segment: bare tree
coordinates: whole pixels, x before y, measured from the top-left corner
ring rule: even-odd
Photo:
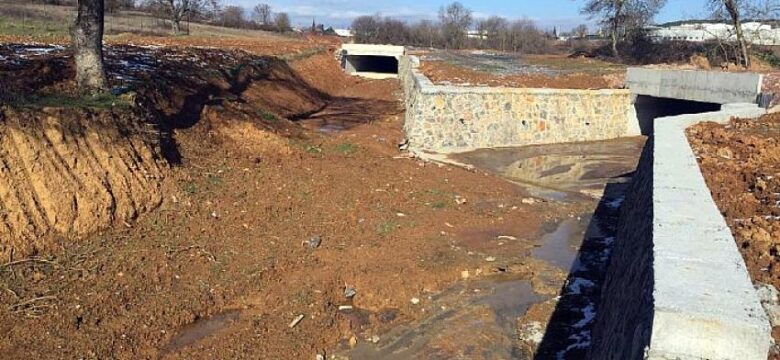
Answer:
[[[411,26],[410,31],[410,43],[420,46],[434,47],[434,45],[439,43],[439,28],[430,20],[421,20],[421,21]]]
[[[259,4],[254,7],[252,14],[252,17],[254,21],[260,24],[265,25],[270,25],[272,18],[272,10],[270,5],[266,4]]]
[[[617,45],[619,40],[632,31],[639,30],[645,25],[650,22],[657,13],[665,4],[667,0],[588,0],[581,12],[593,18],[599,19],[603,26],[608,29],[610,36],[612,53],[616,58],[619,54]]]
[[[747,44],[742,27],[741,20],[741,14],[743,7],[749,6],[746,0],[709,0],[710,7],[715,17],[723,17],[724,12],[728,16],[734,28],[735,33],[740,51],[741,62],[746,68],[750,66],[750,58]]]
[[[244,9],[238,6],[226,6],[221,13],[221,21],[223,26],[236,28],[240,28],[244,26],[246,22],[244,17],[245,13]]]
[[[579,39],[585,38],[588,34],[588,29],[586,25],[584,24],[580,24],[572,30],[573,35],[577,38],[581,38]]]
[[[379,30],[378,17],[370,16],[361,16],[354,19],[351,25],[352,30],[356,41],[360,43],[372,43],[376,42],[377,36]]]
[[[176,34],[181,33],[181,22],[189,16],[197,14],[204,8],[205,4],[204,0],[152,0],[153,5],[156,5],[163,9],[171,22],[172,22],[172,31]]]
[[[508,44],[509,22],[504,18],[496,16],[492,16],[487,19],[478,21],[477,26],[477,30],[479,31],[482,43],[488,47],[494,49],[506,50]]]
[[[445,7],[442,7],[439,11],[439,17],[442,30],[442,34],[445,38],[447,47],[454,48],[460,48],[464,46],[468,30],[472,23],[472,11],[459,2],[455,2]]]
[[[76,66],[76,82],[81,92],[88,93],[96,93],[107,89],[107,83],[103,60],[102,43],[104,24],[104,0],[78,0],[78,14],[74,25],[71,30],[71,34],[74,51],[74,58]]]
[[[275,25],[278,30],[278,31],[283,33],[289,31],[291,28],[291,23],[290,18],[288,14],[284,12],[281,12],[276,14],[274,19]]]

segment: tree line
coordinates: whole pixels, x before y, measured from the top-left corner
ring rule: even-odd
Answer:
[[[510,21],[503,17],[495,16],[480,20],[474,20],[473,12],[458,1],[440,8],[437,21],[423,20],[410,24],[400,20],[379,15],[358,17],[352,23],[351,28],[356,42],[382,44],[393,44],[454,49],[475,48],[532,53],[545,52],[551,45],[551,34],[547,33],[539,28],[534,21],[527,19]]]

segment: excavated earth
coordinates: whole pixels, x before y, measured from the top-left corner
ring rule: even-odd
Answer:
[[[373,343],[379,335],[409,324],[425,324],[446,305],[466,310],[480,322],[495,323],[494,308],[512,320],[494,326],[501,354],[530,359],[534,347],[524,348],[518,334],[503,331],[523,326],[515,299],[522,294],[531,302],[551,299],[532,313],[535,328],[545,327],[569,271],[531,256],[545,235],[566,223],[562,243],[581,237],[588,220],[577,216],[592,213],[598,201],[554,202],[532,197],[527,190],[486,172],[420,162],[399,152],[396,144],[403,139],[399,84],[394,80],[370,81],[344,76],[334,58],[335,47],[319,44],[284,59],[262,55],[263,46],[246,51],[184,46],[139,46],[115,43],[106,49],[109,78],[117,96],[87,104],[73,96],[73,67],[68,50],[59,46],[1,45],[0,170],[0,351],[5,358],[311,358]],[[444,342],[432,342],[435,352],[445,357],[475,357],[479,348],[458,346],[468,335],[475,345],[488,341],[480,335],[453,332]],[[464,301],[462,294],[504,294],[500,297]]]
[[[780,289],[780,114],[770,114],[755,120],[732,119],[728,124],[703,123],[688,129],[688,135],[709,188],[715,200],[733,233],[754,282],[768,284]],[[773,332],[776,342],[780,340],[780,328],[776,327]]]

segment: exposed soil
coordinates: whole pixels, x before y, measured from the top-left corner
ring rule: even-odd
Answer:
[[[733,233],[754,282],[770,284],[780,289],[780,114],[769,114],[755,121],[734,119],[727,125],[708,123],[699,124],[688,130],[689,137],[710,190]],[[775,341],[780,341],[780,329],[774,328]]]
[[[496,74],[485,71],[481,71],[456,65],[443,61],[423,61],[420,68],[423,73],[435,83],[440,84],[448,83],[462,85],[482,86],[532,88],[587,89],[618,88],[623,87],[623,74],[618,73],[602,74],[584,73],[584,72],[505,74]]]
[[[76,159],[110,144],[106,159],[141,161],[158,170],[145,187],[114,179],[114,167],[91,166],[95,180],[77,181],[87,170],[66,161],[31,194],[48,193],[80,218],[95,220],[92,236],[74,237],[69,230],[36,238],[33,248],[2,235],[2,245],[15,251],[0,268],[0,351],[9,358],[313,358],[315,354],[348,348],[398,326],[426,318],[434,295],[460,282],[481,280],[495,274],[530,283],[536,293],[555,295],[567,274],[529,256],[547,224],[592,211],[593,202],[561,204],[529,200],[527,191],[486,173],[424,163],[400,155],[396,144],[403,138],[397,81],[366,81],[344,75],[332,57],[333,47],[289,57],[290,62],[235,50],[114,45],[106,51],[111,84],[125,92],[116,99],[128,105],[110,104],[87,110],[76,104],[67,109],[40,108],[38,101],[74,89],[67,76],[72,70],[67,50],[0,49],[5,60],[0,76],[10,96],[0,124],[0,141],[13,140],[4,134],[18,130],[26,139],[49,132],[21,126],[52,113],[58,124],[73,124],[63,141]],[[105,215],[111,221],[97,221],[99,213],[68,204],[67,198],[107,189],[121,194],[124,185],[133,193],[114,197],[115,204],[129,199],[138,208],[133,216]],[[42,136],[25,171],[36,170],[37,163],[59,158],[57,141],[50,148]],[[20,209],[41,203],[34,199],[23,205],[3,208],[3,219],[31,216]],[[0,185],[3,195],[17,185],[3,174]],[[120,213],[130,208],[102,203],[91,206]],[[100,146],[81,146],[93,132],[100,135]],[[143,167],[130,173],[141,178]],[[344,296],[353,287],[355,297]],[[66,217],[64,223],[81,224]],[[301,322],[289,326],[301,314]]]

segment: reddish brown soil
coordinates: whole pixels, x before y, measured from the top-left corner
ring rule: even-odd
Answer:
[[[173,167],[162,185],[162,206],[132,222],[117,224],[81,241],[55,236],[48,240],[62,246],[0,264],[0,352],[7,358],[236,358],[305,359],[346,345],[353,336],[360,341],[387,328],[425,317],[425,313],[409,301],[414,297],[423,299],[459,280],[464,269],[481,269],[483,275],[495,270],[483,257],[513,258],[505,267],[530,279],[536,270],[525,259],[543,222],[583,213],[582,205],[523,204],[524,191],[495,177],[458,168],[435,166],[399,156],[396,143],[403,138],[397,82],[360,80],[342,75],[329,51],[289,63],[251,57],[235,51],[154,49],[156,58],[196,58],[200,60],[164,61],[155,71],[130,74],[143,80],[134,93],[138,108],[146,111],[159,128],[160,148]],[[474,234],[511,234],[521,240],[502,246],[475,246]],[[296,121],[325,124],[335,120],[347,130],[328,136],[301,127]],[[30,91],[55,91],[72,86],[54,78],[45,84],[17,85]],[[321,236],[321,247],[311,250],[303,244],[313,236]],[[346,286],[354,287],[358,293],[351,301],[343,295]],[[357,310],[339,312],[338,305],[353,304]],[[306,317],[292,329],[288,325],[300,314]],[[133,57],[131,48],[110,56]]]
[[[501,86],[527,88],[586,89],[617,88],[622,87],[622,76],[611,74],[606,75],[583,73],[570,73],[553,76],[542,74],[508,75],[498,75],[466,68],[441,61],[423,61],[421,65],[421,71],[435,83],[446,82],[456,84],[464,84],[500,87]]]
[[[758,120],[733,120],[726,126],[713,123],[705,123],[693,127],[688,131],[690,140],[697,155],[705,178],[714,198],[732,231],[754,282],[770,284],[780,289],[780,114],[765,115]],[[780,340],[780,329],[775,328],[775,341]]]

